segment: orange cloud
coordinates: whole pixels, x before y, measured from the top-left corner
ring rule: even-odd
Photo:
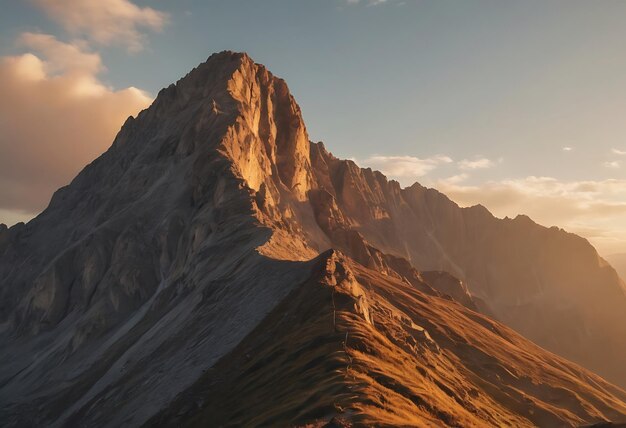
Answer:
[[[99,54],[86,51],[79,46],[60,42],[50,35],[26,33],[20,37],[20,42],[35,52],[0,58],[0,168],[0,222],[34,214],[45,207],[54,190],[70,181],[85,165],[107,149],[124,120],[144,108],[151,102],[151,98],[141,90],[132,87],[117,91],[102,84],[96,75],[104,69]]]
[[[145,40],[139,29],[160,31],[168,21],[168,14],[149,7],[140,7],[128,0],[32,0],[37,5],[44,10],[49,17],[57,22],[74,35],[86,36],[91,40],[104,45],[118,44],[125,45],[129,51],[138,51],[142,49]]]

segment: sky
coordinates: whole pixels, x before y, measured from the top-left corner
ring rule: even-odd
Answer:
[[[481,203],[499,217],[526,214],[545,226],[555,225],[588,238],[604,256],[626,251],[626,1],[529,0],[517,1],[489,0],[247,0],[24,0],[3,2],[0,18],[0,221],[9,225],[32,218],[46,206],[54,190],[68,183],[88,163],[108,148],[125,118],[148,106],[159,89],[177,80],[212,53],[226,49],[246,52],[287,82],[303,112],[311,140],[324,142],[335,155],[378,169],[405,186],[416,181],[442,191],[463,207]]]

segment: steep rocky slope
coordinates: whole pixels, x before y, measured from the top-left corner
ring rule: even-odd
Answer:
[[[410,284],[359,265],[339,253],[331,251],[320,256],[310,279],[295,289],[252,333],[167,409],[150,420],[145,426],[328,426],[358,425],[363,426],[578,426],[590,421],[623,419],[626,412],[626,393],[587,371],[530,343],[510,329],[448,299],[424,294]]]
[[[239,376],[228,361],[243,346],[259,349],[246,361],[278,377],[269,360],[257,358],[274,342],[286,352],[311,340],[313,349],[286,362],[284,381],[297,378],[301,360],[318,369],[314,382],[299,384],[300,394],[313,394],[310,405],[297,401],[256,402],[254,411],[222,399],[225,421],[278,411],[285,405],[300,422],[317,418],[319,409],[344,403],[335,396],[353,384],[335,381],[333,367],[343,370],[345,361],[323,353],[331,349],[315,347],[338,333],[314,321],[329,314],[328,299],[319,301],[320,263],[340,264],[369,303],[347,304],[336,323],[349,323],[362,344],[343,351],[361,363],[354,377],[375,377],[341,417],[390,423],[414,413],[413,422],[437,420],[491,422],[509,420],[526,424],[558,420],[565,425],[621,418],[624,414],[624,392],[573,364],[551,355],[471,309],[493,314],[529,337],[620,381],[615,363],[624,357],[619,334],[623,293],[611,267],[601,265],[594,250],[584,240],[522,220],[496,220],[481,208],[462,210],[437,192],[416,186],[404,190],[378,173],[333,158],[321,144],[310,144],[299,108],[284,83],[245,55],[226,52],[216,55],[159,94],[151,107],[125,123],[110,149],[81,172],[70,185],[56,192],[48,208],[29,224],[0,229],[0,420],[11,426],[138,426],[202,383],[212,368],[224,367],[229,376]],[[448,374],[463,383],[451,390],[459,400],[442,396],[433,401],[418,379],[444,376],[438,367],[458,366]],[[294,305],[315,318],[300,323],[307,332],[295,342],[282,322]],[[376,371],[379,364],[401,389],[379,412],[370,402],[391,387]],[[437,345],[425,355],[413,341],[428,337],[423,326]],[[229,394],[243,386],[233,377],[222,382]],[[483,326],[505,332],[506,341],[485,334]],[[339,248],[346,256],[332,256],[316,257],[328,248]],[[459,346],[470,336],[485,343]],[[428,355],[429,366],[416,366],[415,360]],[[538,333],[535,322],[554,322]],[[560,257],[568,258],[575,265],[565,270]],[[298,293],[312,293],[310,299],[298,300]],[[474,389],[475,401],[462,393]]]

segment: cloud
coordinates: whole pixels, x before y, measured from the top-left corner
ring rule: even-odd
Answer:
[[[470,176],[469,175],[465,173],[461,173],[441,180],[438,182],[443,183],[447,185],[453,185],[461,183],[467,181],[467,180]]]
[[[141,31],[146,30],[160,31],[166,24],[168,20],[168,14],[149,7],[140,7],[128,0],[31,0],[39,7],[52,19],[58,23],[67,31],[76,36],[86,37],[93,41],[103,45],[117,44],[126,46],[129,51],[134,52],[141,50],[144,46],[145,38]]]
[[[409,179],[413,181],[418,178],[423,176],[434,170],[440,165],[453,163],[453,161],[450,157],[443,155],[437,155],[426,158],[421,158],[410,156],[386,156],[374,155],[357,163],[376,169],[393,178],[402,179]]]
[[[552,177],[542,177],[530,176],[525,178],[486,182],[476,185],[463,184],[464,180],[459,180],[454,177],[433,182],[433,186],[447,195],[461,206],[484,205],[499,217],[514,217],[519,214],[526,214],[538,222],[547,226],[557,225],[575,233],[579,233],[588,238],[606,254],[626,250],[626,180],[613,179],[593,181],[561,181]]]
[[[564,146],[563,148],[562,146],[562,150],[566,152],[574,151],[573,150],[573,148],[568,146]]]
[[[607,161],[603,163],[604,167],[614,169],[616,169],[620,168],[621,164],[621,162],[619,161]]]
[[[613,148],[612,151],[613,154],[616,154],[622,156],[626,155],[626,151],[621,150],[619,149]]]
[[[96,76],[105,69],[98,54],[86,51],[82,46],[61,42],[46,34],[23,33],[18,41],[32,51],[18,56],[0,57],[0,169],[0,211],[3,215],[0,221],[36,213],[46,206],[53,191],[65,184],[86,164],[108,148],[124,120],[149,104],[151,99],[145,92],[133,87],[117,90],[107,87]],[[13,217],[4,214],[13,212]]]
[[[491,168],[494,164],[494,162],[487,158],[476,158],[478,159],[471,160],[465,159],[458,162],[458,165],[461,170],[469,170],[482,169]]]
[[[77,45],[64,43],[57,40],[54,36],[38,33],[24,32],[18,38],[18,44],[38,52],[44,52],[48,60],[44,64],[46,73],[53,75],[59,73],[69,73],[89,75],[93,75],[104,70],[100,56],[96,53],[87,52],[83,50]]]

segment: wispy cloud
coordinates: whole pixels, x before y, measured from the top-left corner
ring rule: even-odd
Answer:
[[[469,174],[465,173],[455,175],[439,180],[439,183],[445,183],[445,185],[454,185],[462,183],[466,181],[470,178]]]
[[[103,84],[98,76],[104,69],[100,55],[78,44],[64,43],[49,35],[34,33],[23,33],[18,40],[29,52],[18,56],[0,57],[0,118],[0,167],[0,210],[24,213],[35,213],[44,207],[55,189],[65,184],[86,164],[107,148],[124,120],[149,104],[151,99],[145,92],[133,87],[115,90]]]
[[[494,163],[493,161],[487,158],[481,157],[482,158],[471,159],[473,160],[468,159],[464,159],[458,162],[458,167],[462,170],[469,170],[484,169],[493,167]]]
[[[562,151],[567,152],[573,151],[573,148],[568,146],[564,146],[563,148],[562,146]]]
[[[401,179],[407,179],[415,181],[418,178],[424,176],[441,165],[453,163],[453,161],[450,157],[443,155],[436,155],[425,158],[421,158],[410,156],[387,156],[375,155],[361,161],[357,161],[360,165],[370,167],[379,170],[392,178]]]
[[[616,160],[617,161],[607,161],[603,163],[604,167],[614,169],[619,169],[621,166],[621,162]]]
[[[168,20],[168,14],[149,7],[140,7],[128,0],[33,0],[49,17],[58,23],[72,35],[85,37],[94,42],[104,45],[116,44],[125,46],[129,51],[134,52],[141,50],[145,42],[145,37],[142,32],[146,30],[159,31],[164,27]]]
[[[626,155],[626,151],[614,148],[610,151],[614,154],[616,154],[622,156]]]

